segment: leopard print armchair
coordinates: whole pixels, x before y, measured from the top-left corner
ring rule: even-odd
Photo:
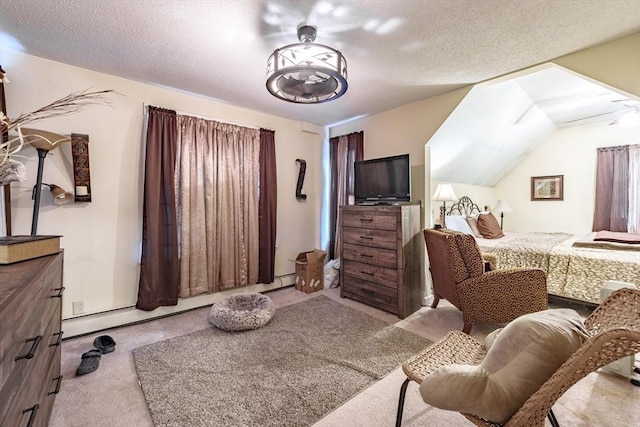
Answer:
[[[463,332],[468,334],[474,324],[497,323],[506,323],[524,314],[547,309],[547,298],[546,273],[540,269],[530,268],[513,268],[485,272],[483,259],[473,236],[444,229],[425,229],[424,233],[432,280],[434,299],[431,307],[436,308],[440,299],[446,299],[463,313]]]

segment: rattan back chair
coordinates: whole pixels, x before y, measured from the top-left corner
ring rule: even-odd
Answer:
[[[551,409],[555,402],[572,386],[590,373],[621,358],[640,353],[640,290],[624,288],[614,292],[598,306],[584,322],[590,337],[523,405],[504,425],[485,420],[471,414],[462,414],[470,421],[479,426],[502,427],[543,426],[547,417],[554,427],[559,425]],[[416,381],[419,385],[425,377],[442,366],[450,364],[463,364],[476,365],[480,363],[486,354],[484,346],[476,340],[458,331],[452,331],[442,339],[408,361],[401,366],[407,377],[401,388],[396,424],[397,427],[401,425],[403,405],[407,386],[410,381]]]

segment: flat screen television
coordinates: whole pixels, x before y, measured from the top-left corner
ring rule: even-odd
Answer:
[[[354,167],[354,181],[355,199],[357,204],[385,204],[410,201],[410,167],[409,154],[403,154],[394,156],[373,159],[355,162]]]

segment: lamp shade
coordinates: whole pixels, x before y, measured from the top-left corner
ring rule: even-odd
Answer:
[[[24,128],[19,128],[19,133],[24,139],[24,143],[28,144],[37,149],[41,149],[49,151],[55,149],[59,143],[65,142],[70,140],[68,137],[55,133],[43,130],[30,128]]]
[[[58,186],[53,184],[44,184],[49,186],[51,193],[54,198],[54,203],[57,205],[64,205],[70,203],[74,200],[74,196],[70,192],[66,192],[65,190]]]
[[[504,213],[505,212],[512,212],[512,211],[509,205],[506,201],[502,200],[498,200],[493,210],[493,211],[498,212]]]
[[[452,202],[459,201],[453,190],[452,186],[449,184],[438,184],[435,192],[433,196],[433,201],[443,201],[441,202],[454,201]]]

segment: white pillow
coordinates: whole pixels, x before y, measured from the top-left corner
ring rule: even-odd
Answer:
[[[469,225],[465,217],[461,215],[449,215],[445,217],[445,227],[448,229],[466,234],[474,235],[473,231]]]

